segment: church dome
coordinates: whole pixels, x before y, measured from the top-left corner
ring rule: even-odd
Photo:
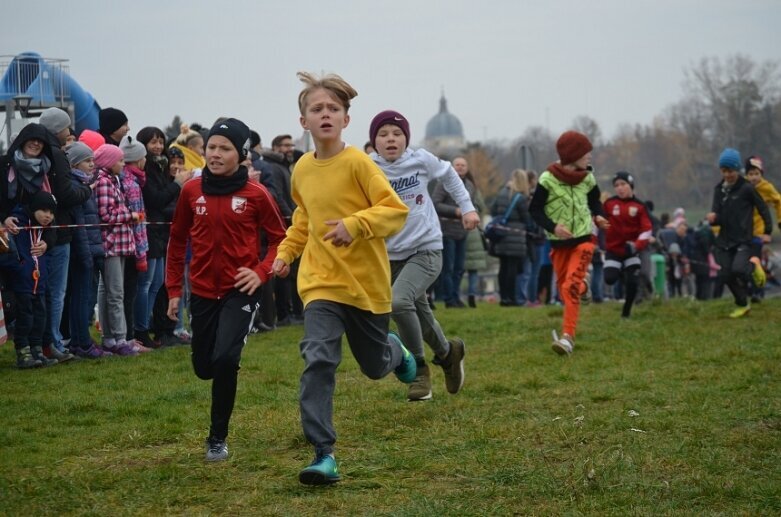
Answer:
[[[462,124],[456,116],[448,112],[446,100],[443,93],[440,102],[440,109],[438,113],[430,119],[426,126],[426,132],[425,136],[426,140],[434,140],[444,138],[457,138],[464,139]]]

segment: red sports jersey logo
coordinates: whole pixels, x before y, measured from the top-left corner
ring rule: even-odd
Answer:
[[[246,209],[247,203],[247,199],[243,197],[232,196],[232,202],[231,206],[233,211],[238,214],[243,213]]]

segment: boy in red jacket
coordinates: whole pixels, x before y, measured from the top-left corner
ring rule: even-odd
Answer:
[[[186,245],[189,237],[192,250],[190,269],[191,296],[190,311],[192,330],[192,361],[196,375],[203,380],[212,380],[211,426],[206,445],[206,461],[226,460],[229,452],[226,443],[229,421],[234,405],[241,352],[259,302],[261,284],[269,280],[278,244],[285,237],[285,226],[273,199],[262,185],[248,180],[248,169],[240,164],[246,159],[250,144],[250,130],[242,121],[229,118],[211,128],[206,145],[206,165],[201,176],[184,184],[176,208],[170,234],[165,283],[169,294],[168,317],[176,321],[182,289]],[[269,240],[265,259],[259,256],[259,237],[261,228]]]
[[[625,292],[625,301],[622,311],[622,318],[629,318],[638,289],[641,260],[638,253],[646,248],[652,235],[652,225],[644,204],[634,196],[634,178],[629,172],[621,171],[615,174],[612,182],[616,195],[606,200],[604,204],[604,209],[609,225],[606,230],[606,258],[604,268],[605,283],[612,286],[622,275]]]

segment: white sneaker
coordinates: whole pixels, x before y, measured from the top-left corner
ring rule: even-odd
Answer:
[[[585,286],[585,291],[581,294],[580,301],[581,304],[586,305],[590,304],[592,300],[592,296],[590,284],[591,284],[591,274],[590,272],[586,274],[583,282]]]
[[[228,448],[225,440],[206,439],[206,453],[205,458],[207,462],[225,461],[228,457]]]
[[[573,342],[572,337],[565,333],[560,339],[555,329],[552,332],[553,341],[552,344],[552,348],[557,354],[562,355],[568,355],[572,353],[574,346]]]

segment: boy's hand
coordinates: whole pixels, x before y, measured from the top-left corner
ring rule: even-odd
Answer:
[[[347,247],[353,242],[353,238],[346,229],[343,220],[331,220],[325,221],[325,225],[334,226],[335,228],[326,234],[323,238],[324,241],[332,240],[332,244],[337,247],[342,246]]]
[[[261,171],[257,170],[256,170],[250,165],[248,168],[248,180],[254,182],[259,183],[259,179],[261,175]]]
[[[237,273],[234,278],[237,282],[233,285],[241,292],[251,296],[262,283],[257,273],[252,269],[244,267],[239,267]]]
[[[17,226],[18,220],[16,217],[10,216],[4,221],[4,225],[11,234],[16,235],[18,234],[20,230]]]
[[[763,234],[761,237],[762,242],[766,244],[771,242],[771,236],[766,234]]]
[[[272,265],[272,273],[276,276],[282,278],[286,278],[290,272],[290,268],[288,264],[286,264],[283,260],[276,258]]]
[[[467,230],[472,230],[478,226],[480,219],[476,211],[472,211],[467,213],[462,216],[462,223],[463,227]]]
[[[167,313],[168,318],[174,321],[178,321],[178,308],[180,297],[173,297],[169,298],[169,302],[168,306]]]
[[[605,217],[599,215],[595,217],[595,222],[598,227],[603,230],[607,229],[611,226],[610,225],[608,221]]]
[[[184,168],[180,168],[174,172],[174,180],[180,187],[184,185],[188,180],[192,178],[193,174],[193,170],[184,170]]]
[[[31,247],[31,255],[35,257],[40,257],[45,253],[47,249],[47,245],[45,241],[41,241],[34,243]]]
[[[554,234],[561,239],[568,239],[573,237],[573,235],[568,228],[564,225],[560,223],[555,226]]]

